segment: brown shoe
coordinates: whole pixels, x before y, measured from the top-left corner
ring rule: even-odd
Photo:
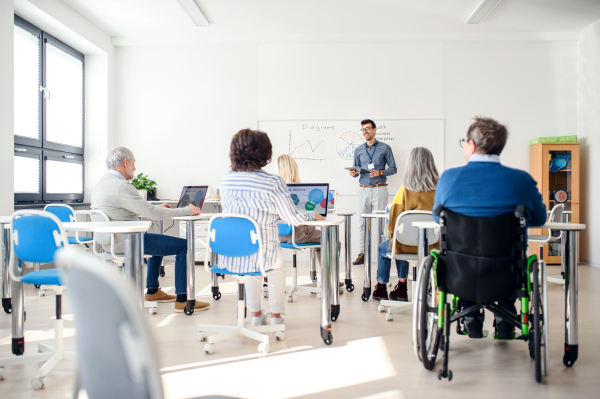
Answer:
[[[211,307],[210,303],[198,301],[196,300],[194,308],[194,311],[202,311],[207,310]],[[180,313],[184,312],[184,310],[187,304],[187,302],[175,302],[175,313]]]
[[[150,301],[163,303],[167,302],[171,302],[175,301],[176,297],[176,295],[170,295],[163,291],[159,288],[157,292],[156,293],[151,295],[147,294],[145,294],[145,301]]]
[[[380,300],[387,300],[388,298],[386,284],[377,283],[374,290],[372,295],[373,299]]]
[[[362,253],[360,253],[357,258],[352,264],[355,265],[360,265],[364,264],[364,254]]]
[[[390,300],[402,301],[406,302],[408,301],[407,286],[407,281],[404,282],[398,281],[393,291],[390,292],[389,297]]]

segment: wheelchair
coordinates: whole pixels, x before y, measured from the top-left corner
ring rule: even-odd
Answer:
[[[448,368],[449,359],[451,323],[457,322],[456,332],[461,335],[466,334],[460,324],[469,313],[486,309],[520,330],[520,334],[514,332],[512,340],[521,340],[527,342],[530,356],[535,362],[535,380],[541,382],[542,374],[547,375],[548,340],[547,299],[545,265],[534,255],[527,257],[527,231],[524,206],[519,205],[515,212],[489,218],[470,217],[458,214],[439,206],[433,213],[440,218],[440,251],[433,251],[422,262],[419,268],[419,280],[417,290],[417,300],[413,309],[413,343],[416,355],[428,371],[434,368],[439,349],[444,353],[443,366],[438,371],[438,379],[446,378],[452,381],[452,371]],[[495,303],[501,300],[517,300],[521,301],[517,315]],[[476,304],[465,309],[459,306],[459,298]],[[502,340],[498,336],[496,328],[493,339]]]

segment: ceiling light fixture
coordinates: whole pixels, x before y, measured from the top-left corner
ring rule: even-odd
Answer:
[[[176,0],[183,9],[187,15],[191,18],[192,22],[197,26],[205,27],[209,26],[209,21],[203,13],[196,0]]]
[[[483,21],[494,9],[502,0],[482,0],[475,8],[470,14],[465,21],[465,24],[477,24]]]

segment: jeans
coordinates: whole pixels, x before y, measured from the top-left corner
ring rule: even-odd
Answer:
[[[386,284],[389,282],[391,265],[391,259],[386,255],[392,251],[389,246],[390,240],[388,239],[379,246],[378,254],[378,258],[377,281],[382,284]],[[409,264],[408,261],[402,260],[396,260],[396,264],[398,272],[398,276],[401,278],[406,278],[408,275],[408,268]]]
[[[166,235],[146,233],[144,236],[144,254],[153,256],[148,259],[147,280],[146,289],[159,289],[159,275],[162,261],[164,256],[176,255],[175,266],[175,295],[181,295],[186,294],[187,290],[186,275],[187,241],[186,239],[179,238]]]

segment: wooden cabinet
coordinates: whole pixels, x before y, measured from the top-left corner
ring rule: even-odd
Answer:
[[[564,221],[575,223],[580,223],[580,170],[579,143],[557,143],[553,144],[538,144],[530,146],[530,173],[537,182],[540,191],[545,205],[549,211],[560,201],[564,201],[566,196]],[[544,258],[548,264],[561,264],[560,243],[544,246]],[[539,252],[539,245],[530,242],[530,254]],[[547,230],[537,229],[532,229],[530,234],[548,234]],[[552,234],[558,235],[559,231]]]

